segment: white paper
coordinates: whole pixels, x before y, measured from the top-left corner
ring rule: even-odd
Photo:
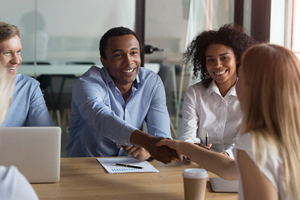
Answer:
[[[151,165],[148,161],[139,161],[134,158],[130,157],[115,157],[111,158],[97,158],[98,162],[105,168],[108,173],[127,173],[146,172],[159,172],[156,168]],[[116,163],[120,163],[121,164],[137,166],[142,167],[142,169],[128,167],[120,166],[116,166]]]

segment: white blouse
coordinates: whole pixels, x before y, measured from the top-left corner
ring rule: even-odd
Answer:
[[[193,143],[199,143],[206,144],[206,133],[208,133],[208,143],[212,143],[211,151],[222,152],[227,152],[231,158],[234,158],[232,151],[234,145],[234,141],[237,137],[242,119],[239,101],[236,92],[236,85],[233,86],[223,98],[218,88],[213,80],[208,88],[204,87],[201,82],[195,84],[189,87],[186,92],[183,104],[182,113],[182,131],[179,139],[185,141]]]
[[[271,153],[267,153],[267,161],[266,164],[262,170],[262,172],[269,180],[274,186],[278,192],[278,196],[280,200],[292,200],[287,197],[287,195],[285,183],[285,175],[283,163],[278,151]],[[241,150],[243,151],[254,161],[252,146],[252,141],[250,132],[245,134],[241,135],[237,141],[235,143],[234,156],[236,157],[235,161],[238,167],[237,150]],[[238,191],[239,200],[243,200],[244,199],[242,182],[240,181],[239,182],[239,193]],[[269,151],[271,150],[267,149],[267,152],[271,152]],[[267,144],[267,148],[271,147],[268,146]],[[238,179],[241,180],[241,177]],[[239,175],[240,176],[240,172]]]
[[[26,200],[38,200],[38,197],[30,184],[27,180],[18,170],[15,166],[11,166],[8,168],[4,166],[0,166],[0,199],[11,200],[21,200],[19,199]]]

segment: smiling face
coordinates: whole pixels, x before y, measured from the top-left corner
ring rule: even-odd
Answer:
[[[106,48],[105,50],[106,58],[101,57],[101,61],[103,66],[107,69],[115,84],[121,92],[125,90],[128,91],[135,79],[141,64],[140,52],[139,43],[135,36],[131,35],[124,35],[122,36],[114,36],[109,38],[107,42]]]
[[[9,74],[10,74],[14,77],[16,76],[17,70],[22,62],[21,53],[22,48],[20,38],[17,36],[15,36],[7,40],[0,42],[0,59],[1,67],[2,67],[7,70]]]
[[[215,80],[216,84],[219,88],[226,88],[226,90],[228,90],[233,86],[236,81],[237,78],[236,73],[236,60],[235,55],[232,49],[229,47],[225,45],[219,44],[212,44],[207,47],[205,55],[206,57],[206,68],[210,76]]]

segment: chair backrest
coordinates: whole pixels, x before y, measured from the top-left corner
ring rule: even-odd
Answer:
[[[52,65],[48,62],[44,61],[37,61],[36,64],[39,65]],[[32,61],[27,61],[29,62],[22,62],[22,65],[33,65],[36,63]]]
[[[95,65],[95,63],[94,62],[86,61],[70,61],[65,63],[67,64],[65,65]]]

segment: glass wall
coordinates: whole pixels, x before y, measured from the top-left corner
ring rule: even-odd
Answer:
[[[88,61],[100,65],[98,45],[100,37],[111,27],[120,26],[125,26],[134,29],[135,19],[135,0],[112,0],[108,1],[104,0],[87,0],[83,1],[79,0],[15,0],[7,1],[1,0],[1,4],[6,6],[0,6],[0,20],[17,25],[20,29],[23,48],[22,56],[23,62],[42,61],[50,62],[52,64],[64,64],[71,61]]]

